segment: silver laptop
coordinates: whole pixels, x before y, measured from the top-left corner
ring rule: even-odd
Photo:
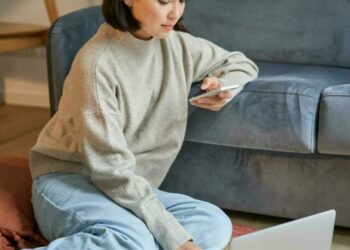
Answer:
[[[334,209],[328,211],[286,223],[266,229],[235,238],[232,242],[230,250],[331,250],[332,240],[336,213]]]

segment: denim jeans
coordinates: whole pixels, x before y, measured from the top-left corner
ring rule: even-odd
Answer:
[[[101,249],[108,250],[121,249],[136,250],[140,249],[151,250],[162,249],[142,220],[137,217],[129,210],[120,206],[102,192],[93,184],[88,176],[66,173],[54,173],[36,177],[33,182],[32,201],[36,220],[44,237],[50,241],[49,245],[39,249],[77,249],[82,250],[89,249],[96,250]],[[180,194],[165,192],[158,189],[153,189],[156,195],[165,207],[194,238],[194,242],[205,250],[216,250],[223,249],[230,241],[232,230],[232,223],[222,210],[212,204]]]

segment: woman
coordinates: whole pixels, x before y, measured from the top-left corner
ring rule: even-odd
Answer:
[[[240,52],[230,53],[207,41],[177,30],[182,29],[181,19],[186,2],[177,0],[104,0],[102,7],[106,22],[99,29],[97,33],[79,52],[66,79],[58,111],[44,128],[31,152],[31,170],[33,178],[33,205],[36,218],[42,233],[51,242],[46,249],[210,249],[214,250],[223,249],[230,241],[232,228],[229,218],[216,206],[184,195],[164,192],[158,189],[183,142],[187,119],[188,95],[192,82],[202,80],[202,90],[216,89],[222,85],[239,84],[241,88],[234,92],[228,91],[213,97],[207,97],[191,102],[191,105],[217,112],[240,91],[243,85],[257,77],[257,66]]]

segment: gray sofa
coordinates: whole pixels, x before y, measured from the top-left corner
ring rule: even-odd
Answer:
[[[161,188],[168,191],[184,193],[209,201],[227,209],[290,218],[296,218],[332,208],[337,210],[337,225],[350,227],[350,134],[348,130],[350,126],[350,17],[350,1],[302,0],[267,0],[263,1],[253,0],[240,1],[236,0],[201,0],[188,2],[185,17],[185,24],[192,34],[207,38],[227,49],[241,51],[256,62],[260,69],[260,76],[256,81],[248,83],[239,95],[219,112],[212,112],[190,106],[186,139],[180,152]],[[50,89],[51,111],[55,113],[61,93],[63,81],[78,50],[96,31],[103,20],[99,7],[92,7],[59,18],[51,28],[48,47],[48,69]],[[194,84],[190,96],[199,92],[199,84]]]

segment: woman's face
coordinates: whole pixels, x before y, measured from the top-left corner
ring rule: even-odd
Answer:
[[[124,0],[127,5],[132,6],[131,9],[134,18],[140,22],[141,28],[134,32],[130,32],[136,37],[145,40],[151,39],[153,37],[161,38],[165,38],[174,27],[183,14],[185,6],[185,0]]]

